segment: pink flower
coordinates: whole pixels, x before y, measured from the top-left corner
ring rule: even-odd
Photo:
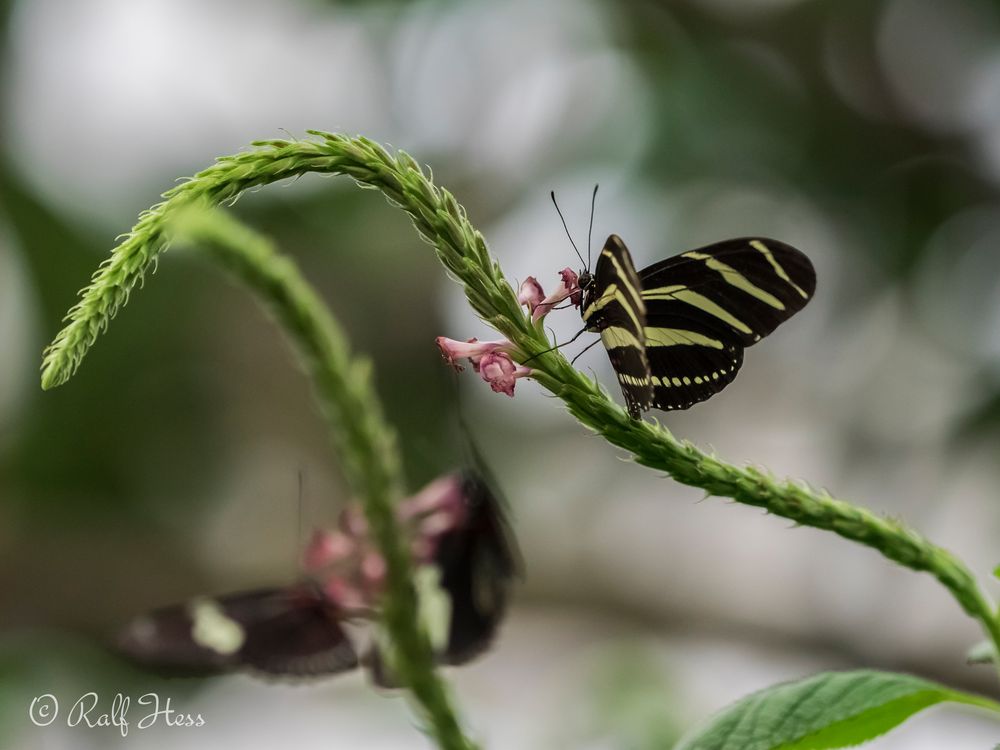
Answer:
[[[398,514],[401,521],[411,524],[414,532],[412,536],[411,550],[415,559],[422,562],[427,562],[433,557],[440,537],[465,523],[467,515],[467,507],[463,477],[457,473],[438,478],[426,486],[418,493],[400,505]]]
[[[577,274],[568,267],[559,272],[562,279],[558,288],[536,305],[532,313],[532,319],[534,323],[543,318],[554,307],[569,298],[574,306],[579,306],[582,302],[582,291],[579,286]]]
[[[444,514],[455,517],[451,524],[456,525],[462,521],[457,517],[464,507],[463,500],[463,488],[461,478],[458,474],[450,474],[435,479],[416,494],[399,505],[398,515],[400,520],[405,522],[414,521],[423,522],[429,517],[439,514]]]
[[[582,303],[583,292],[579,285],[578,274],[568,267],[559,272],[564,286],[568,292],[568,296],[574,306],[579,307]]]
[[[529,313],[533,313],[539,304],[541,304],[544,298],[544,292],[542,287],[534,277],[528,276],[519,288],[518,301],[521,305],[526,305],[528,309]]]
[[[386,580],[386,562],[373,543],[360,505],[352,504],[341,511],[336,529],[328,531],[316,530],[304,554],[304,568],[306,573],[318,581],[326,596],[334,605],[354,616],[364,616],[377,610]],[[412,496],[399,504],[396,514],[402,532],[406,537],[417,564],[432,564],[442,537],[460,528],[467,522],[468,508],[465,483],[461,474],[456,473],[439,477]]]
[[[464,369],[456,360],[465,358],[469,359],[475,371],[479,372],[479,363],[484,355],[507,350],[513,346],[506,339],[488,342],[479,342],[476,338],[472,338],[465,342],[454,340],[440,335],[435,340],[446,362],[458,371]]]
[[[303,565],[307,572],[316,572],[347,559],[356,553],[358,546],[357,541],[342,531],[327,531],[316,529],[305,551],[303,559]]]
[[[529,377],[533,371],[529,368],[516,364],[506,352],[495,352],[484,355],[479,362],[479,373],[483,380],[489,384],[494,392],[504,393],[510,397],[514,397],[514,390],[516,379],[523,377]]]
[[[338,525],[341,532],[351,538],[355,539],[358,543],[362,543],[366,540],[368,531],[368,524],[363,511],[360,505],[354,504],[343,509],[339,515],[338,520]]]
[[[380,590],[385,580],[387,569],[387,565],[381,554],[375,550],[371,550],[365,554],[360,563],[360,575],[362,580],[366,587],[375,591]]]

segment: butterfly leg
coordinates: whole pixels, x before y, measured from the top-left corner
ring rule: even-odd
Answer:
[[[574,365],[575,363],[581,356],[598,343],[600,343],[600,339],[597,339],[578,353],[579,354],[575,355],[571,361],[571,365]]]
[[[584,333],[589,329],[585,327],[578,332],[569,340],[550,348],[537,353],[524,360],[521,364],[525,365],[532,360],[543,354],[559,349],[575,341]]]

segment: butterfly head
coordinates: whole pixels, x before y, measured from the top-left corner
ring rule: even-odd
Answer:
[[[587,292],[594,283],[594,278],[591,272],[587,269],[582,269],[578,275],[578,283],[581,290]]]

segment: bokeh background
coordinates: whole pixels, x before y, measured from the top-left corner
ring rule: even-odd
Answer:
[[[26,718],[31,697],[48,691],[69,702],[87,690],[141,694],[141,681],[100,649],[101,639],[137,611],[200,594],[289,581],[296,575],[301,526],[324,525],[348,499],[306,382],[284,341],[245,293],[191,253],[170,252],[67,386],[44,394],[38,387],[39,355],[81,287],[123,230],[174,181],[257,139],[317,128],[363,134],[408,150],[462,201],[512,279],[535,275],[548,287],[575,258],[547,198],[555,188],[576,237],[585,235],[590,187],[601,183],[593,234],[621,233],[640,265],[729,235],[772,235],[806,250],[818,268],[819,293],[804,312],[748,354],[744,372],[727,391],[691,411],[664,418],[671,429],[734,462],[761,464],[908,521],[962,556],[985,577],[1000,560],[1000,8],[987,0],[733,0],[322,2],[318,0],[23,0],[0,5],[0,745],[13,748],[424,747],[405,702],[371,693],[360,674],[310,685],[267,685],[244,676],[160,685],[177,710],[203,713],[205,728],[134,731],[36,728]],[[904,670],[996,694],[990,669],[965,667],[963,655],[979,633],[937,584],[845,542],[682,487],[641,468],[587,433],[528,381],[511,401],[466,375],[458,382],[468,418],[513,507],[529,575],[491,655],[452,674],[468,725],[492,748],[660,748],[714,710],[751,690],[823,669],[867,666]],[[489,335],[399,212],[343,179],[306,178],[245,195],[233,210],[295,256],[376,367],[379,392],[398,431],[412,488],[460,462],[455,380],[441,362],[432,339]],[[946,709],[921,716],[873,748],[983,748],[1000,740],[1000,728],[977,715]],[[597,346],[579,362],[615,391],[605,353]],[[575,311],[548,320],[561,340],[579,327]]]

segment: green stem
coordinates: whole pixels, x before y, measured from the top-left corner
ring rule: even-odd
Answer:
[[[550,347],[541,327],[533,325],[518,305],[516,295],[488,251],[484,238],[469,222],[464,210],[446,190],[436,187],[411,157],[402,151],[393,156],[371,140],[313,131],[316,140],[299,141],[277,140],[258,142],[256,150],[225,158],[164,195],[165,201],[147,212],[99,270],[43,358],[42,385],[48,389],[67,380],[120,305],[165,248],[164,217],[193,198],[215,203],[230,200],[249,188],[311,171],[349,175],[363,187],[379,189],[392,204],[408,212],[420,236],[432,245],[445,268],[462,283],[469,302],[479,315],[516,345],[520,360]],[[1000,622],[970,571],[957,558],[902,524],[794,482],[779,481],[759,469],[734,467],[702,452],[689,443],[675,439],[664,427],[630,419],[595,382],[582,375],[557,350],[532,359],[536,380],[561,399],[580,422],[615,445],[631,452],[639,463],[669,473],[675,480],[767,511],[807,526],[828,530],[877,550],[898,564],[934,575],[950,592],[967,613],[978,620],[1000,654]]]
[[[475,746],[464,737],[449,701],[446,687],[436,674],[431,643],[417,623],[418,602],[411,575],[411,555],[395,520],[394,505],[401,493],[400,465],[393,432],[385,423],[371,382],[369,362],[351,357],[345,335],[325,305],[289,258],[277,254],[269,241],[221,211],[194,206],[172,214],[169,233],[173,241],[195,245],[245,283],[266,306],[295,345],[298,354],[314,384],[319,401],[330,423],[348,482],[363,500],[366,516],[376,543],[387,563],[387,582],[381,617],[396,649],[395,669],[423,709],[434,737],[442,749],[467,750]]]

